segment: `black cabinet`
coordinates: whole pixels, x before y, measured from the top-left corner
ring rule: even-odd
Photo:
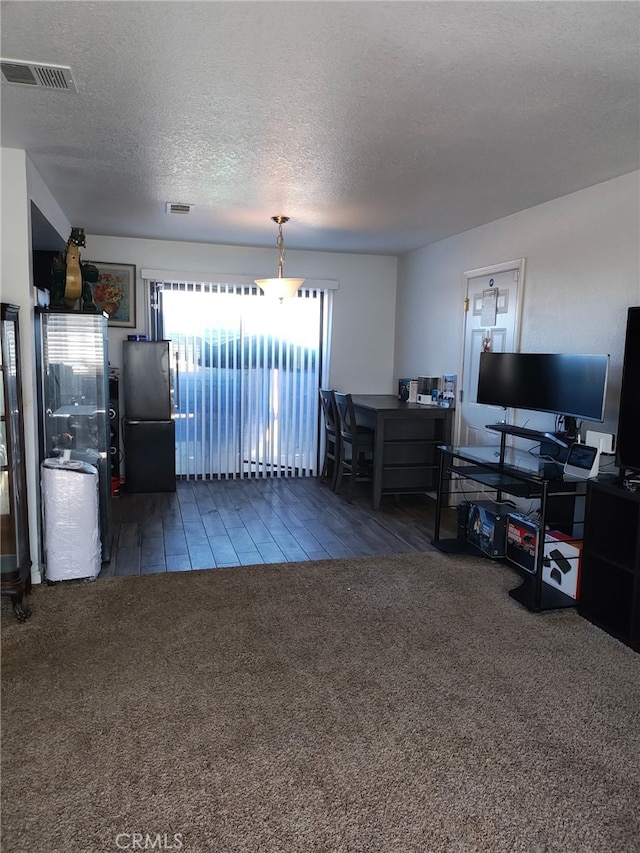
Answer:
[[[124,443],[126,451],[125,466],[127,491],[131,493],[158,492],[176,491],[175,438],[175,420],[155,421],[142,421],[124,420]]]
[[[580,597],[578,603],[578,613],[634,649],[640,651],[640,492],[632,492],[612,481],[608,482],[591,481],[588,488],[586,508]]]
[[[31,586],[31,566],[27,508],[25,452],[20,361],[20,348],[17,306],[2,302],[0,326],[0,559],[2,594],[11,595],[16,616],[21,622],[31,614],[23,598]]]

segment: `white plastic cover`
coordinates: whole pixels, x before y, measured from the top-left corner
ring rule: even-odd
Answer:
[[[83,461],[55,458],[44,460],[41,467],[41,479],[45,534],[45,577],[50,581],[97,577],[101,568],[101,543],[100,536],[98,470],[93,466]]]

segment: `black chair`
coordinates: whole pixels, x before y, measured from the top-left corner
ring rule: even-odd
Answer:
[[[342,479],[346,473],[349,477],[348,502],[352,503],[354,485],[356,481],[372,481],[375,430],[357,425],[354,407],[351,394],[333,392],[338,416],[340,440],[340,455],[337,481],[335,487],[335,492],[340,490]]]
[[[340,440],[337,410],[333,391],[320,388],[319,392],[325,431],[325,449],[321,477],[329,479],[331,488],[335,491],[339,468],[340,452]]]

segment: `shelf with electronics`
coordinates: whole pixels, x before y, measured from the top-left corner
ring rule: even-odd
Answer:
[[[501,437],[499,446],[461,447],[442,446],[433,545],[446,552],[466,551],[507,560],[523,579],[509,594],[533,612],[576,605],[579,614],[640,652],[640,443],[637,438],[640,419],[640,306],[629,308],[623,368],[617,437],[585,428],[589,422],[603,422],[609,356],[572,356],[565,359],[537,354],[481,354],[477,402],[556,413],[556,425],[564,423],[564,432],[499,423],[486,426]],[[459,530],[457,539],[440,539],[440,516],[453,478],[475,484],[474,488],[490,495],[493,501],[462,501],[458,507]],[[552,377],[564,393],[539,387],[534,380]],[[509,504],[530,501],[529,513],[519,513]],[[577,427],[580,420],[588,441],[584,443]],[[572,415],[562,417],[563,405]]]
[[[575,606],[579,594],[584,528],[584,511],[588,480],[598,475],[599,449],[582,444],[578,423],[603,420],[609,356],[550,353],[508,353],[484,351],[480,354],[476,403],[515,413],[524,410],[535,413],[537,423],[554,414],[554,425],[547,429],[503,422],[485,425],[489,435],[496,434],[496,444],[489,446],[457,447],[442,446],[433,544],[444,551],[468,550],[508,561],[521,576],[520,585],[509,594],[533,612]],[[455,478],[472,498],[459,504],[459,536],[453,540],[440,540],[440,515],[447,493],[455,493],[448,483]],[[466,489],[464,482],[475,484]]]
[[[637,437],[640,420],[640,305],[628,308],[618,425],[615,453],[619,472],[617,476],[589,482],[586,505],[582,579],[577,611],[584,617],[636,650],[640,652],[640,442]]]
[[[436,512],[432,544],[445,553],[473,553],[494,559],[508,560],[520,577],[520,584],[510,592],[510,596],[534,612],[575,606],[579,579],[583,517],[582,510],[586,493],[586,479],[566,480],[540,473],[536,458],[525,450],[507,445],[503,432],[500,446],[459,447],[441,446]],[[440,539],[441,515],[452,478],[466,481],[482,489],[482,497],[463,501],[458,505],[458,537],[450,539]],[[524,514],[517,503],[525,500],[536,507],[535,511]],[[540,441],[540,437],[530,436],[530,441]]]

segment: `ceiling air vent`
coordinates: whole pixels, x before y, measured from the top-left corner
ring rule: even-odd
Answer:
[[[30,63],[13,60],[2,60],[0,62],[1,78],[3,83],[30,86],[44,89],[78,93],[69,67]]]
[[[176,214],[189,214],[192,207],[192,205],[184,203],[166,203],[166,212]]]

